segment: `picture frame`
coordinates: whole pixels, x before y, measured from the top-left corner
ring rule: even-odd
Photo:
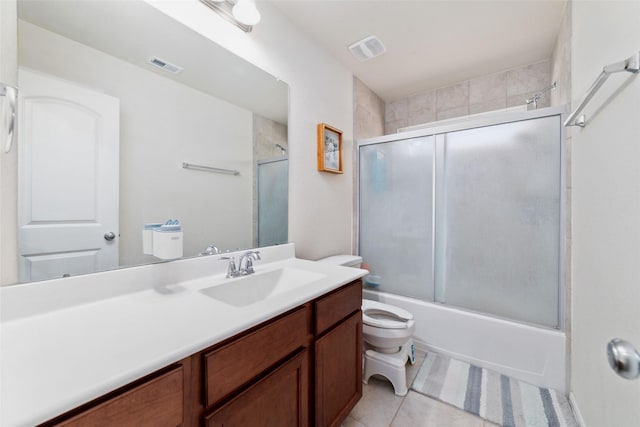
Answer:
[[[343,174],[343,146],[342,131],[325,123],[319,123],[317,126],[317,153],[318,159],[317,166],[319,171],[339,174]]]

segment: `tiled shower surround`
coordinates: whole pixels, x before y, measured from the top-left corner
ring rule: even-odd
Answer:
[[[396,133],[399,128],[473,114],[502,109],[525,104],[525,99],[547,87],[551,84],[551,64],[549,60],[540,62],[460,82],[450,86],[427,91],[405,98],[386,103],[385,112],[385,134]],[[538,108],[550,106],[550,95],[548,91],[538,102]]]

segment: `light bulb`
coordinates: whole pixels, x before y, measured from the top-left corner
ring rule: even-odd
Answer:
[[[238,0],[234,6],[232,12],[235,18],[240,22],[247,25],[253,25],[257,24],[260,20],[261,16],[255,5],[255,0]]]

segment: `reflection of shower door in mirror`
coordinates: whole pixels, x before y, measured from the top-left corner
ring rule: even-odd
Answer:
[[[257,211],[258,233],[257,246],[265,246],[288,243],[288,158],[274,160],[264,161],[258,162],[258,173],[257,186],[258,190]]]
[[[91,272],[118,267],[118,172],[119,142],[119,99],[43,74],[21,69],[19,75],[20,96],[19,101],[19,184],[18,188],[19,256],[19,278],[21,282],[46,279]]]

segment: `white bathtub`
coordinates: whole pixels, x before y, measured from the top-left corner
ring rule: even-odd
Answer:
[[[416,325],[414,339],[416,347],[426,351],[435,351],[521,380],[542,387],[553,388],[565,394],[565,363],[566,341],[564,332],[521,324],[449,307],[445,305],[423,301],[364,288],[364,298],[394,305],[406,309],[414,315]]]

